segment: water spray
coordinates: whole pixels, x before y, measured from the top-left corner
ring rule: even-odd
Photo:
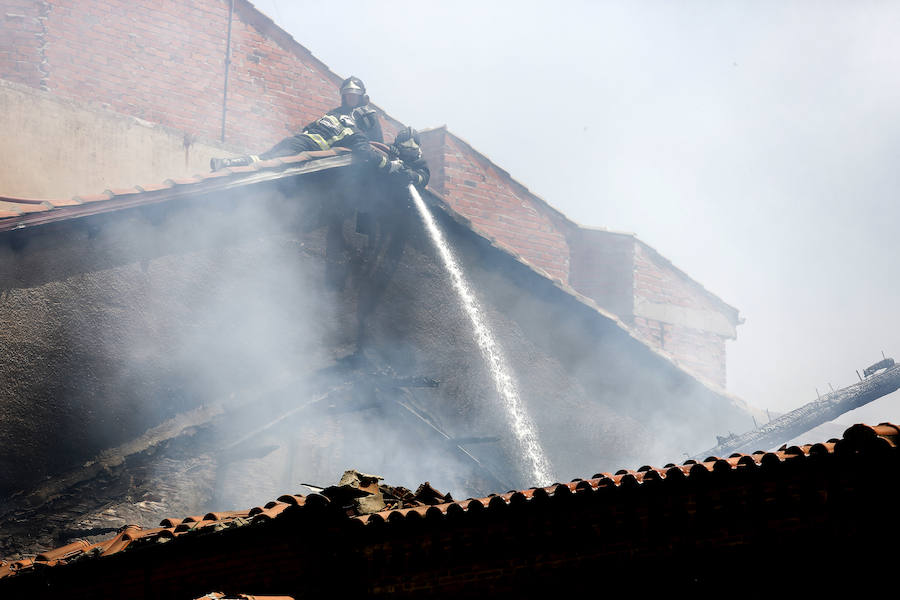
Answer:
[[[475,339],[488,366],[498,393],[504,404],[513,432],[528,462],[535,485],[548,485],[553,482],[550,470],[550,464],[538,439],[535,428],[522,403],[502,352],[486,324],[476,298],[472,293],[458,264],[428,208],[413,185],[409,185],[409,191],[426,229],[440,256],[445,268],[450,275],[452,284],[471,323]]]

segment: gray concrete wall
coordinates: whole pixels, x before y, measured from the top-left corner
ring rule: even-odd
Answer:
[[[624,319],[630,318],[634,310],[634,235],[580,227],[570,232],[568,237],[571,250],[569,283],[579,292],[595,300],[597,304]]]
[[[67,198],[79,194],[97,194],[105,190],[157,183],[165,180],[209,171],[209,157],[232,154],[215,142],[195,140],[188,134],[102,109],[77,104],[25,86],[0,80],[0,156],[0,195],[37,198]]]

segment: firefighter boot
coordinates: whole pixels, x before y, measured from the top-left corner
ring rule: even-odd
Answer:
[[[240,156],[242,157],[230,158],[210,158],[210,167],[211,171],[217,171],[227,167],[246,166],[251,164],[255,161],[253,156]]]

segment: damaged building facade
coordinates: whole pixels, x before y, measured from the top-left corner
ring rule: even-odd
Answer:
[[[530,481],[507,412],[497,400],[483,358],[431,242],[406,194],[355,165],[348,154],[330,150],[207,174],[210,156],[259,150],[337,104],[338,77],[248,2],[205,1],[116,6],[101,0],[82,2],[1,0],[0,103],[4,130],[19,132],[0,141],[9,160],[0,165],[0,248],[3,388],[0,430],[0,527],[10,534],[2,553],[52,546],[69,539],[102,536],[128,523],[150,524],[173,514],[253,505],[307,483],[326,484],[350,466],[381,474],[404,486],[427,480],[459,497],[550,483]],[[573,223],[445,127],[422,133],[433,180],[424,196],[455,252],[502,348],[557,480],[670,458],[710,446],[716,433],[747,430],[753,423],[743,403],[725,394],[725,341],[734,338],[739,314],[632,234],[585,228]],[[402,123],[381,111],[386,137],[392,137]],[[228,94],[224,91],[226,37],[231,30]]]
[[[1,0],[5,19],[0,28],[0,98],[4,130],[18,132],[1,143],[6,160],[0,167],[1,194],[46,199],[120,188],[205,172],[210,157],[227,149],[239,153],[259,152],[340,103],[336,88],[341,79],[247,1],[167,2],[162,9],[152,2],[136,2],[126,10],[102,0],[84,2]],[[736,337],[739,312],[715,296],[634,235],[581,227],[515,181],[507,172],[443,127],[425,134],[423,144],[433,173],[431,187],[480,232],[619,317],[652,346],[665,352],[685,369],[724,389],[726,381],[725,341]],[[392,139],[402,124],[379,110],[386,138]]]

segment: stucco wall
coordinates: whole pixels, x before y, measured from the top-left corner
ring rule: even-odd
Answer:
[[[105,190],[157,183],[168,179],[209,171],[209,157],[231,154],[216,144],[202,143],[181,132],[102,109],[90,107],[21,85],[0,81],[0,131],[8,132],[0,138],[0,195],[36,198],[68,198],[77,194],[97,194]]]

